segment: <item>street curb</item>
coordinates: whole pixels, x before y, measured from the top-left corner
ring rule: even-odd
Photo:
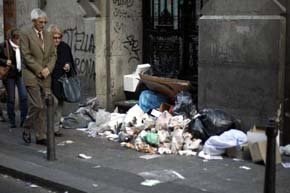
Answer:
[[[15,178],[20,179],[26,182],[30,182],[34,184],[36,184],[54,191],[61,192],[77,193],[87,193],[85,192],[72,187],[49,180],[39,177],[35,175],[30,174],[20,171],[10,168],[0,165],[0,172],[1,174],[5,174],[9,176],[11,176]]]

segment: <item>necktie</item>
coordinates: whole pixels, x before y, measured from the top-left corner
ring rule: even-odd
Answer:
[[[40,41],[42,44],[42,49],[44,49],[44,44],[41,32],[36,33],[38,34],[38,37]]]

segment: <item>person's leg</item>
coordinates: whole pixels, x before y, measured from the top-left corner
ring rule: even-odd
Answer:
[[[15,113],[14,109],[15,105],[15,79],[11,78],[8,78],[7,81],[7,92],[8,96],[7,103],[7,112],[9,120],[10,126],[11,128],[15,128],[16,127],[15,120]]]
[[[54,131],[56,136],[60,136],[62,135],[60,131],[60,121],[62,116],[63,108],[63,101],[59,100],[58,101],[58,105],[56,107],[54,119],[55,124],[54,125]]]
[[[26,133],[30,133],[32,128],[34,128],[35,129],[36,143],[38,143],[38,141],[44,140],[46,139],[46,135],[44,115],[45,107],[42,98],[43,98],[42,91],[41,87],[38,85],[36,86],[28,86],[26,87],[28,99],[28,114],[23,126],[25,130],[24,132]]]
[[[22,127],[27,115],[28,111],[27,97],[27,93],[22,77],[18,77],[16,83],[17,89],[18,87],[19,98],[20,114],[21,112],[20,117],[21,115],[20,120],[21,120],[20,125]]]

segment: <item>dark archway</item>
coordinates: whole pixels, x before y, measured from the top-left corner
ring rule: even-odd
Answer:
[[[202,0],[143,0],[143,24],[144,36],[143,62],[152,64],[153,75],[162,77],[175,78],[191,81],[194,89],[194,99],[197,99],[197,77],[198,73],[197,69],[198,63],[198,20],[200,16],[200,12],[202,5]]]

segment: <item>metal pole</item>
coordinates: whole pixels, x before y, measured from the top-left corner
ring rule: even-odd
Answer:
[[[53,124],[53,119],[54,115],[53,110],[53,98],[51,94],[47,94],[46,98],[47,114],[47,143],[48,141],[47,148],[47,160],[52,161],[56,160],[55,149],[55,140]]]
[[[264,189],[264,193],[275,193],[275,187],[276,167],[276,138],[278,131],[276,126],[276,122],[272,120],[270,120],[268,125],[266,129],[267,143],[267,149],[265,174]]]

